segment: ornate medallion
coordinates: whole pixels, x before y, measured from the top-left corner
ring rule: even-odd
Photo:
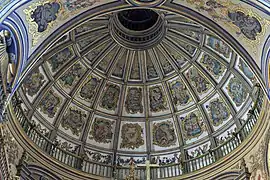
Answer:
[[[240,69],[244,74],[246,77],[252,81],[255,81],[255,76],[248,66],[246,65],[242,59],[240,59],[239,64],[240,65],[238,65]]]
[[[121,135],[122,141],[120,145],[120,148],[124,148],[133,149],[138,148],[144,144],[144,140],[142,136],[143,132],[143,128],[137,123],[135,124],[127,123],[129,124],[125,124],[122,126]]]
[[[101,107],[102,107],[108,110],[114,110],[112,111],[116,110],[118,101],[119,100],[120,88],[119,86],[115,85],[108,85],[105,90],[105,92],[102,98],[101,103]]]
[[[230,116],[228,107],[226,106],[224,102],[223,103],[220,99],[216,99],[211,101],[210,102],[208,107],[207,107],[210,112],[209,115],[210,115],[211,123],[214,126],[218,126],[228,119],[229,117]]]
[[[110,121],[105,119],[100,118],[96,118],[92,125],[90,133],[90,139],[94,139],[96,142],[103,143],[110,143],[112,139],[113,135],[113,132],[112,132],[114,121]]]
[[[207,71],[209,72],[217,79],[223,74],[225,70],[225,66],[224,66],[217,60],[213,58],[207,54],[206,54],[202,56],[204,57],[200,60],[200,63],[202,63],[202,65],[206,67]]]
[[[239,32],[236,33],[238,34],[242,34],[247,38],[250,40],[256,40],[256,36],[262,32],[262,27],[258,19],[249,15],[247,15],[243,12],[239,11],[228,11],[228,16],[233,24],[239,28]]]
[[[192,81],[191,82],[191,84],[195,90],[196,90],[198,94],[202,94],[207,92],[210,88],[211,87],[210,83],[206,80],[206,78],[202,76],[196,68],[192,67],[193,68],[190,68],[186,75],[188,80]]]
[[[209,36],[207,41],[207,45],[211,47],[211,48],[224,56],[224,57],[229,58],[230,56],[231,50],[229,46],[221,40],[214,36]]]
[[[68,47],[64,49],[52,56],[48,61],[51,67],[53,73],[54,72],[55,72],[61,68],[62,68],[63,65],[69,60],[73,57],[74,53],[71,47]]]
[[[236,105],[237,106],[241,106],[246,99],[248,94],[248,90],[246,86],[243,84],[241,80],[235,77],[234,77],[232,78],[231,78],[227,87],[227,89],[229,92],[229,94],[233,101]]]
[[[81,111],[74,108],[69,108],[66,115],[63,118],[61,124],[63,128],[67,130],[70,129],[72,133],[73,134],[77,136],[81,133],[84,125],[86,121],[86,114]]]
[[[188,91],[186,87],[180,80],[178,80],[171,82],[170,85],[171,92],[173,99],[174,104],[177,105],[184,105],[188,104],[191,100],[191,98]]]
[[[61,102],[61,98],[52,90],[50,90],[42,99],[39,105],[39,107],[43,113],[48,115],[48,117],[53,118],[55,115],[59,106],[60,106]]]
[[[165,121],[167,122],[155,123],[153,126],[153,144],[157,145],[161,147],[168,147],[172,145],[175,145],[176,141],[176,137],[174,129],[173,123],[169,121]]]
[[[140,88],[131,87],[133,88],[129,88],[128,91],[126,98],[125,104],[127,112],[131,114],[139,113],[143,113],[142,96],[142,89]]]
[[[183,132],[185,139],[190,139],[199,137],[205,130],[205,125],[203,121],[201,116],[200,116],[199,112],[192,112],[185,117],[186,118],[181,118],[182,120],[182,126]]]
[[[78,63],[74,64],[60,79],[62,80],[60,81],[65,87],[70,88],[74,83],[74,82],[82,77],[85,71],[85,70],[81,65],[80,63]]]
[[[80,96],[84,99],[89,102],[92,102],[92,100],[95,94],[100,83],[100,82],[101,81],[96,78],[92,77],[85,85],[83,85],[79,93],[80,93]]]
[[[42,75],[37,67],[36,69],[35,69],[28,75],[26,77],[23,82],[23,86],[26,90],[27,94],[32,97],[33,96],[38,93],[38,92],[44,83],[45,83],[44,77],[43,73]]]
[[[162,88],[159,86],[153,86],[155,87],[150,87],[149,90],[150,107],[150,110],[154,112],[157,112],[162,111],[167,109],[166,106],[167,106],[166,99],[162,91]]]

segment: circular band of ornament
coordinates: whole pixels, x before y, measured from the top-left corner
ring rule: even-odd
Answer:
[[[131,4],[135,6],[149,7],[153,7],[163,5],[161,4],[165,3],[165,0],[125,0],[130,4]]]

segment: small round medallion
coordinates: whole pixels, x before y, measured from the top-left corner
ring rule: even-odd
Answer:
[[[159,6],[160,5],[164,3],[166,1],[164,0],[126,0],[127,2],[135,6],[151,7]]]

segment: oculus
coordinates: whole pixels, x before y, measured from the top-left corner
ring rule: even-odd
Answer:
[[[237,106],[241,106],[246,99],[248,94],[248,92],[247,88],[239,78],[234,77],[232,78],[231,78],[227,87],[227,89],[229,92],[229,94],[233,101],[236,105]]]
[[[43,113],[48,115],[48,117],[53,118],[55,115],[57,111],[57,110],[61,103],[61,99],[53,90],[49,90],[47,94],[43,97],[39,105],[39,107]]]
[[[161,147],[168,147],[172,145],[175,145],[176,141],[176,137],[174,129],[174,126],[172,122],[168,121],[167,122],[155,123],[153,126],[153,144],[157,145]]]
[[[150,110],[154,112],[157,112],[162,111],[167,109],[166,107],[167,105],[166,100],[162,91],[162,88],[159,86],[155,86],[150,88],[149,87],[149,92],[150,106]]]
[[[112,111],[116,110],[118,101],[119,99],[120,87],[116,85],[108,85],[102,98],[101,103],[101,107],[102,107],[108,110],[114,110]]]
[[[226,106],[224,102],[219,99],[215,99],[215,100],[210,101],[210,103],[208,107],[209,112],[210,110],[210,114],[211,124],[214,126],[218,126],[228,119],[230,115],[228,107]]]
[[[139,113],[143,113],[142,96],[142,89],[140,88],[131,87],[133,88],[129,88],[128,91],[125,103],[126,109],[128,113],[132,114]]]
[[[96,118],[92,125],[90,133],[90,139],[94,139],[96,142],[101,143],[110,143],[112,139],[113,135],[113,132],[112,132],[114,121],[110,121],[105,119],[100,118]]]
[[[43,73],[42,75],[37,67],[36,69],[35,69],[28,75],[26,77],[23,82],[23,86],[26,90],[27,94],[32,97],[33,96],[38,93],[38,92],[41,88],[44,83],[45,83],[44,77]]]
[[[86,121],[86,114],[79,110],[73,108],[69,108],[66,115],[63,117],[62,122],[61,124],[63,128],[67,130],[70,129],[72,133],[73,134],[77,136],[80,134]]]
[[[143,132],[143,131],[142,127],[138,124],[137,123],[135,124],[127,123],[122,126],[121,135],[122,141],[120,145],[120,148],[124,148],[133,149],[138,148],[144,144],[144,140],[142,136]]]
[[[188,140],[194,138],[198,138],[206,129],[206,128],[201,116],[200,116],[199,112],[195,111],[196,112],[192,112],[189,114],[184,118],[182,116],[182,124],[183,134],[185,138],[186,139]]]

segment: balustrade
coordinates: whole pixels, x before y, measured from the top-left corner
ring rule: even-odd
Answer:
[[[119,180],[124,179],[129,172],[129,167],[115,166],[91,161],[72,152],[67,151],[59,147],[57,143],[53,142],[43,134],[37,130],[36,126],[25,116],[22,109],[18,105],[18,101],[15,97],[12,101],[12,108],[17,119],[21,125],[22,128],[28,136],[35,144],[54,158],[63,163],[67,165],[87,173],[109,178],[113,176]],[[153,179],[159,179],[177,176],[187,173],[195,171],[210,165],[230,153],[238,147],[244,139],[248,137],[257,121],[262,107],[264,95],[261,89],[259,89],[257,98],[253,108],[249,112],[247,119],[242,126],[237,132],[233,133],[233,136],[220,145],[197,157],[191,159],[185,160],[179,163],[169,164],[151,168],[151,175]],[[140,179],[145,179],[146,175],[145,168],[141,167],[136,167],[135,172],[136,176]]]

